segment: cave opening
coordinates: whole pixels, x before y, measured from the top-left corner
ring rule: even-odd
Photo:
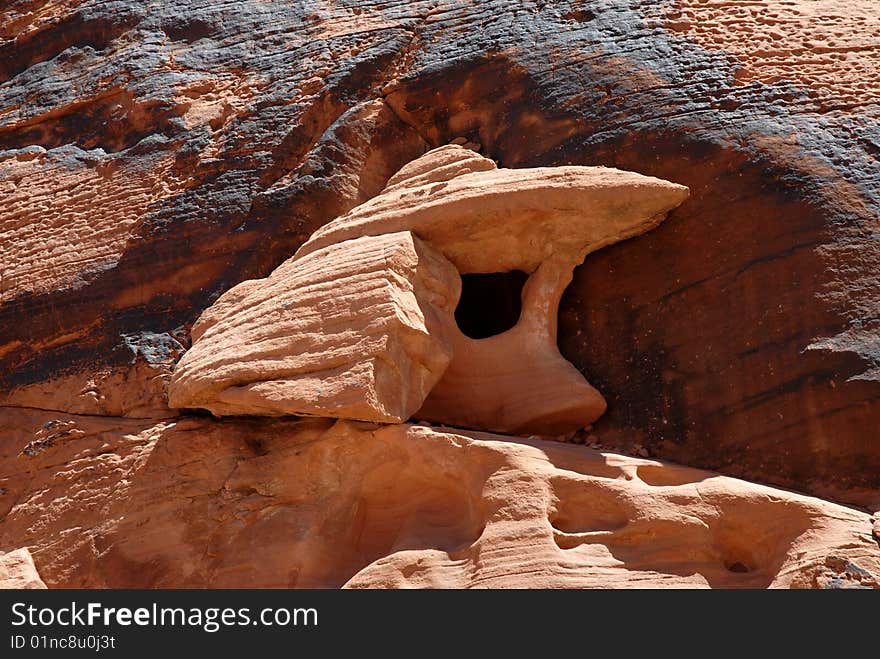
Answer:
[[[519,320],[522,308],[522,290],[529,275],[519,269],[506,272],[465,274],[461,276],[462,282],[462,293],[454,315],[459,328],[466,336],[475,339],[482,339],[500,334],[514,327]]]

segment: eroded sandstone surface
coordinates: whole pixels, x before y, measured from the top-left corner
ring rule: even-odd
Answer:
[[[381,194],[321,228],[289,259],[264,280],[246,280],[223,295],[201,315],[191,330],[192,347],[177,365],[169,386],[169,405],[174,408],[204,408],[219,416],[303,414],[373,421],[402,422],[412,416],[482,430],[568,436],[599,419],[607,402],[557,350],[557,323],[560,300],[576,266],[592,251],[654,228],[687,197],[687,189],[674,183],[614,169],[591,167],[497,169],[494,162],[454,143],[430,151],[394,174]],[[462,276],[478,273],[502,274],[515,270],[528,275],[520,295],[521,309],[511,328],[479,339],[466,336],[457,323]],[[476,317],[491,323],[492,310],[475,309]],[[499,293],[490,289],[484,293],[486,304]]]
[[[665,224],[637,239],[590,254],[562,298],[558,332],[560,352],[612,403],[600,423],[604,441],[625,451],[638,444],[667,459],[876,506],[880,457],[875,430],[880,424],[876,219],[880,213],[880,111],[870,82],[877,77],[876,18],[870,2],[741,3],[576,1],[338,3],[307,8],[252,0],[220,5],[204,0],[143,4],[129,0],[57,2],[12,0],[0,15],[0,187],[3,191],[0,291],[0,388],[4,401],[52,410],[145,417],[162,414],[162,393],[193,323],[220,295],[242,281],[267,277],[325,223],[378,194],[396,171],[426,151],[461,138],[504,168],[583,165],[615,167],[686,185],[692,196]]]
[[[0,589],[45,589],[46,587],[39,576],[30,553],[26,548],[7,551],[0,551]]]
[[[454,267],[441,254],[407,231],[349,240],[285,262],[266,279],[245,281],[227,292],[199,318],[192,331],[193,346],[178,363],[169,386],[169,406],[176,408],[206,408],[216,415],[311,415],[397,423],[405,421],[416,411],[447,368],[452,357],[453,312],[460,293],[460,279]]]
[[[878,587],[880,555],[869,514],[816,499],[668,463],[601,452],[581,446],[415,425],[382,425],[325,419],[302,420],[181,418],[149,424],[142,420],[59,415],[54,422],[67,433],[26,443],[42,425],[44,416],[34,411],[4,409],[3,425],[15,428],[0,457],[1,512],[0,547],[13,540],[28,545],[44,582],[50,587],[783,587]]]
[[[331,3],[92,0],[10,0],[0,16],[0,580],[50,586],[740,586],[877,587],[880,495],[880,242],[880,118],[877,14],[872,2],[646,2],[641,0]],[[199,317],[272,275],[335,219],[416,189],[429,192],[395,208],[428,208],[433,185],[455,190],[459,177],[486,175],[501,187],[519,170],[546,170],[563,178],[567,167],[603,167],[686,186],[691,196],[651,230],[617,242],[553,269],[551,290],[561,293],[558,318],[544,316],[550,352],[601,393],[607,409],[588,432],[574,437],[604,450],[404,424],[381,426],[323,419],[212,418],[168,406],[168,387],[197,337]],[[533,282],[543,267],[508,245],[510,258],[461,277],[511,273]],[[438,397],[473,337],[452,332],[450,364],[437,384],[422,383]],[[562,430],[541,418],[536,426],[512,421],[495,429],[526,433]],[[252,345],[228,340],[235,370],[255,355]],[[384,420],[437,416],[409,401]],[[534,193],[521,179],[496,201]],[[425,167],[420,155],[451,143],[443,158]],[[261,327],[253,315],[238,329],[250,340]],[[262,372],[285,379],[290,371],[261,363]],[[248,391],[248,406],[274,397]],[[503,294],[521,300],[513,284]]]

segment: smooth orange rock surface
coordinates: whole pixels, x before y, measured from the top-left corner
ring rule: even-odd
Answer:
[[[174,408],[205,408],[220,416],[240,414],[272,416],[291,414],[335,417],[387,422],[402,422],[418,409],[448,365],[452,355],[450,336],[455,322],[452,315],[460,290],[460,280],[453,266],[443,256],[406,231],[392,234],[350,240],[284,263],[266,279],[245,281],[227,292],[199,318],[192,331],[193,345],[177,365],[169,387],[169,405]]]
[[[586,253],[640,234],[658,225],[669,211],[687,199],[688,188],[660,179],[606,167],[566,166],[540,168],[496,169],[492,162],[459,145],[448,145],[432,150],[404,168],[379,195],[318,229],[296,253],[299,258],[320,248],[355,237],[409,230],[441,251],[463,274],[499,272],[517,269],[533,272],[550,256],[580,254],[581,261]]]
[[[4,407],[0,416],[5,431],[0,448],[0,547],[15,541],[29,547],[40,575],[49,587],[742,587],[876,586],[880,568],[880,548],[873,539],[871,515],[821,500],[667,463],[600,452],[582,446],[409,425],[383,425],[322,419],[303,420],[186,418],[156,421],[60,415]]]

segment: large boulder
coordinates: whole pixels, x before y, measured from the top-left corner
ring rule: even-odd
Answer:
[[[0,551],[0,589],[46,589],[46,586],[41,579],[34,564],[33,559],[27,548],[20,548],[9,551]]]
[[[570,362],[562,358],[557,347],[557,322],[560,300],[576,268],[590,252],[653,229],[688,196],[687,188],[671,182],[611,168],[575,166],[513,169],[498,169],[494,162],[456,144],[435,149],[407,165],[391,179],[381,194],[322,227],[296,252],[300,258],[335,242],[407,229],[416,233],[446,256],[464,277],[465,299],[469,298],[469,275],[502,275],[513,270],[531,276],[520,282],[521,290],[506,291],[502,282],[479,291],[458,316],[460,330],[454,331],[452,362],[417,414],[421,418],[472,428],[504,432],[550,435],[570,434],[597,420],[607,408],[605,399]],[[509,325],[495,325],[492,315],[498,296],[511,295],[515,306]],[[498,329],[467,336],[462,322]]]
[[[193,346],[177,365],[169,387],[169,405],[174,408],[205,408],[217,415],[312,415],[397,423],[407,420],[419,407],[445,371],[452,357],[453,310],[460,294],[460,279],[454,267],[441,255],[407,231],[355,239],[315,251],[303,258],[287,260],[266,279],[245,281],[226,293],[198,319],[192,330]]]
[[[193,346],[177,366],[169,387],[169,404],[174,408],[201,407],[220,415],[240,414],[259,415],[303,414],[388,422],[403,422],[411,416],[483,430],[550,435],[571,434],[596,420],[606,410],[605,400],[557,350],[558,304],[574,269],[589,252],[654,228],[688,195],[686,187],[616,169],[577,166],[508,170],[462,146],[448,145],[431,151],[403,167],[379,195],[327,224],[267,278],[239,283],[204,312],[192,329]],[[456,309],[457,326],[451,312],[459,301],[460,276],[487,274],[503,276],[513,270],[528,276],[519,292],[489,287]],[[520,309],[510,326],[483,336],[467,336],[465,324],[493,324],[493,303],[508,291]]]

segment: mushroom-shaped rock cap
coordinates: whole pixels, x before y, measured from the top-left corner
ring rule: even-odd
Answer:
[[[688,188],[668,181],[631,172],[602,167],[570,166],[498,170],[492,161],[462,147],[449,144],[429,152],[401,169],[381,194],[321,228],[297,252],[296,259],[328,245],[363,236],[409,230],[439,249],[463,274],[496,272],[520,269],[531,273],[552,253],[586,253],[642,233],[659,224],[667,212],[680,204],[688,195]]]
[[[386,190],[399,185],[404,185],[410,187],[418,186],[428,183],[440,183],[469,173],[496,170],[497,166],[495,162],[482,156],[477,153],[454,144],[450,144],[433,150],[429,153],[407,164],[390,178],[386,186]]]

